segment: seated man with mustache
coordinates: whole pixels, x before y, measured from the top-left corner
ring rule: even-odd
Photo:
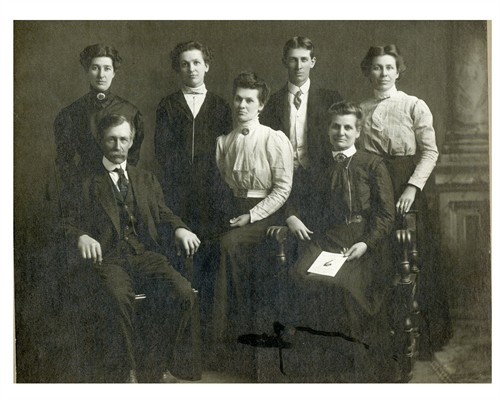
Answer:
[[[101,164],[82,172],[80,182],[72,187],[72,194],[63,208],[63,218],[62,225],[68,241],[68,247],[74,249],[81,265],[80,272],[93,275],[97,291],[101,287],[102,297],[96,300],[105,311],[105,320],[109,342],[113,349],[108,360],[118,371],[118,380],[133,383],[137,382],[137,367],[134,338],[134,303],[136,291],[147,285],[157,303],[151,318],[155,323],[150,331],[158,334],[153,340],[159,361],[158,370],[160,382],[174,382],[174,378],[168,370],[176,343],[182,335],[188,321],[195,298],[190,283],[175,270],[170,262],[160,251],[169,243],[162,243],[159,233],[164,226],[172,230],[179,253],[181,248],[188,257],[193,256],[200,244],[198,237],[165,204],[160,184],[152,173],[127,164],[128,153],[133,144],[135,134],[133,124],[123,115],[110,114],[102,118],[97,127],[98,139],[102,153]],[[177,306],[166,310],[162,301],[168,298],[172,299]]]

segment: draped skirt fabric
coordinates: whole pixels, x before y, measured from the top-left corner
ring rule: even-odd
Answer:
[[[375,249],[370,249],[359,259],[346,262],[334,277],[312,274],[306,272],[322,251],[339,253],[343,247],[349,247],[358,241],[356,231],[363,231],[362,223],[333,227],[305,245],[301,255],[290,271],[289,287],[287,299],[281,309],[281,317],[287,325],[305,327],[343,337],[351,341],[351,353],[354,363],[355,380],[361,382],[379,382],[392,381],[394,377],[394,364],[392,360],[392,344],[390,334],[390,310],[387,305],[393,272],[387,243],[379,246]]]
[[[254,332],[263,328],[264,321],[259,327],[257,319],[257,314],[265,305],[270,303],[274,270],[274,266],[270,259],[272,248],[266,237],[267,227],[277,223],[280,217],[279,212],[262,220],[236,228],[229,228],[219,236],[218,244],[219,248],[219,259],[214,288],[213,317],[213,340],[218,341],[236,341],[237,336]],[[262,199],[244,199],[236,198],[227,210],[226,220],[246,213]]]

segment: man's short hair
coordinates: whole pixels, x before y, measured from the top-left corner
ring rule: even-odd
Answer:
[[[288,56],[289,50],[294,49],[302,48],[310,51],[310,55],[311,59],[315,56],[314,50],[314,46],[312,42],[309,38],[301,36],[295,36],[288,40],[285,44],[283,50],[283,61],[285,62]]]
[[[115,48],[111,45],[102,44],[98,43],[86,47],[80,54],[80,62],[84,69],[88,71],[91,65],[92,59],[99,57],[108,57],[112,59],[114,71],[118,70],[123,60],[122,59]]]
[[[122,115],[118,114],[107,114],[98,122],[97,129],[97,136],[99,140],[102,140],[105,134],[109,129],[120,125],[126,122],[129,124],[130,130],[130,139],[134,141],[135,135],[135,127],[128,118]]]
[[[180,58],[181,54],[187,51],[192,50],[199,50],[202,54],[205,64],[209,65],[213,59],[213,51],[205,45],[197,41],[188,41],[177,44],[175,48],[171,51],[170,56],[172,69],[177,72],[181,71],[180,70]]]
[[[363,118],[363,114],[362,110],[359,105],[353,102],[341,101],[331,105],[328,111],[329,119],[329,123],[331,123],[334,116],[353,115],[356,117],[356,128],[360,129],[362,124]]]
[[[233,81],[233,96],[235,95],[237,88],[257,89],[259,102],[263,105],[265,105],[269,99],[270,93],[270,87],[263,79],[259,78],[256,74],[252,72],[244,71],[239,74]]]

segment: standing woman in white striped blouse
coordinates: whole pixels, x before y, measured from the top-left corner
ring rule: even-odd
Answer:
[[[391,45],[371,47],[361,63],[361,71],[369,79],[373,89],[373,96],[360,104],[365,117],[360,138],[360,147],[384,158],[393,182],[397,215],[402,215],[411,210],[418,210],[419,261],[421,269],[418,298],[422,316],[420,327],[421,331],[420,352],[424,357],[430,356],[447,342],[451,334],[447,300],[437,259],[438,253],[423,189],[436,164],[439,155],[436,143],[432,112],[424,101],[397,89],[396,85],[406,69],[404,61],[397,46]]]

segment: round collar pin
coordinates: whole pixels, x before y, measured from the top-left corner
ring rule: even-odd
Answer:
[[[103,93],[98,93],[97,95],[97,99],[100,101],[104,100],[106,97],[107,96]]]

